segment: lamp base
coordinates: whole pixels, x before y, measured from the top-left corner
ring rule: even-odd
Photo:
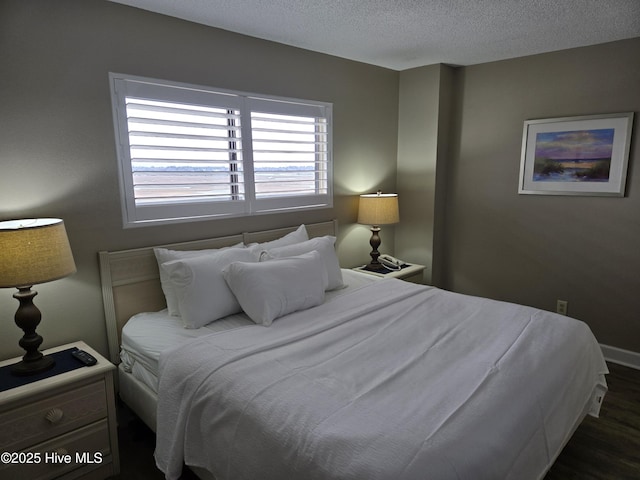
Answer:
[[[51,358],[43,355],[39,360],[31,361],[22,361],[16,364],[11,366],[11,374],[18,376],[27,376],[36,374],[44,372],[54,367],[56,362]]]
[[[372,260],[372,262],[366,265],[365,268],[366,270],[375,271],[379,271],[384,269],[386,267],[385,266],[377,261],[373,262]]]
[[[33,297],[38,294],[29,287],[18,287],[18,292],[12,296],[18,300],[20,304],[15,316],[15,324],[23,330],[24,336],[20,339],[19,344],[26,352],[22,359],[22,361],[11,367],[11,373],[17,376],[24,376],[36,374],[46,371],[52,368],[55,364],[54,360],[43,355],[39,350],[43,340],[41,336],[36,333],[36,328],[41,320],[41,313],[37,307],[33,304]]]
[[[371,228],[372,235],[369,242],[372,248],[370,255],[372,260],[366,267],[366,269],[374,271],[382,270],[385,267],[377,260],[380,255],[378,249],[381,243],[381,240],[379,235],[380,227],[374,224]]]

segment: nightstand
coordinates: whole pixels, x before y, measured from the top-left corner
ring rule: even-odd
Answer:
[[[353,268],[352,270],[384,278],[395,278],[413,282],[414,283],[422,283],[423,276],[423,272],[426,267],[424,265],[414,264],[408,264],[408,265],[399,270],[392,270],[386,269],[381,273],[365,269],[365,266],[357,267]]]
[[[42,351],[46,355],[56,356],[56,368],[64,371],[45,378],[34,380],[24,377],[29,383],[17,386],[12,383],[16,378],[1,376],[0,395],[0,479],[34,479],[71,478],[103,479],[119,473],[119,460],[114,389],[114,378],[115,366],[81,341]],[[84,366],[71,357],[70,350],[75,347],[88,352],[97,359],[97,365]],[[0,368],[17,363],[20,357],[0,362]]]

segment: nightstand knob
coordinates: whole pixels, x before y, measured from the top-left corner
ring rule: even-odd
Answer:
[[[46,420],[50,422],[51,424],[55,424],[57,423],[63,418],[64,414],[62,410],[57,408],[56,408],[49,410],[45,416]]]

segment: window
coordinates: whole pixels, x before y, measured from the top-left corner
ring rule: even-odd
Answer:
[[[332,207],[331,119],[332,105],[327,103],[264,96],[120,75],[110,74],[124,224],[128,226],[206,219],[224,216],[250,215],[306,208]]]

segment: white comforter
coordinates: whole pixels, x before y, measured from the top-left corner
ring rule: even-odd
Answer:
[[[537,309],[456,294],[390,279],[364,286],[320,306],[276,320],[271,327],[251,326],[201,337],[161,355],[156,462],[170,480],[179,477],[183,462],[212,471],[217,480],[286,480],[519,479],[540,478],[548,468],[591,403],[595,414],[606,387],[603,375],[608,371],[595,338],[585,323]]]

